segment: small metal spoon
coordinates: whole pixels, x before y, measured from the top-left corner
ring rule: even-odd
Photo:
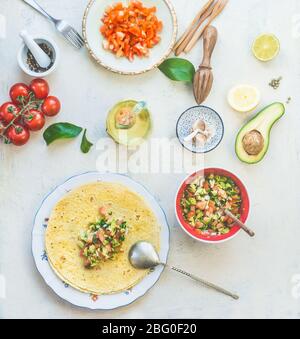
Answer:
[[[148,269],[153,268],[157,266],[162,265],[171,269],[177,272],[189,277],[194,280],[209,288],[213,289],[228,296],[238,301],[239,296],[228,291],[216,285],[206,281],[194,275],[172,266],[169,266],[165,263],[161,262],[158,254],[152,244],[144,241],[140,241],[133,245],[130,250],[128,258],[132,266],[138,269]]]

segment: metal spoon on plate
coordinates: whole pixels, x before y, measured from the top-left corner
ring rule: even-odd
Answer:
[[[130,250],[128,258],[132,266],[138,269],[150,269],[160,265],[167,267],[192,279],[196,281],[209,288],[213,289],[230,297],[238,301],[239,296],[228,291],[216,285],[206,281],[196,276],[173,266],[169,266],[165,263],[161,262],[158,254],[152,244],[144,241],[140,241],[133,245]]]

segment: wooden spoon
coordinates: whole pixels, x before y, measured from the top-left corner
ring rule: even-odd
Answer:
[[[200,11],[196,16],[192,22],[181,37],[176,43],[173,50],[176,51],[177,49],[187,37],[194,27],[199,21],[203,15],[209,8],[214,2],[214,0],[209,0]]]
[[[228,210],[225,209],[224,211],[226,215],[230,217],[230,218],[234,220],[234,222],[238,224],[241,228],[242,229],[251,237],[254,237],[255,235],[254,231],[250,229],[236,217]]]
[[[208,21],[205,26],[195,33],[184,50],[185,53],[189,53],[194,46],[201,37],[206,29],[210,26],[212,22],[216,17],[220,15],[226,6],[228,2],[228,0],[218,0],[213,9],[212,13],[208,19]]]
[[[212,15],[213,11],[215,5],[214,0],[207,3],[207,4],[202,10],[192,23],[191,25],[178,42],[174,48],[175,55],[178,56],[183,52],[193,37],[206,19],[210,17]]]
[[[202,62],[199,68],[194,77],[194,82],[193,86],[195,99],[198,104],[199,105],[205,101],[209,94],[211,90],[213,82],[213,75],[211,65],[211,57],[215,47],[217,41],[218,33],[216,28],[212,26],[208,26],[204,32],[204,53]]]

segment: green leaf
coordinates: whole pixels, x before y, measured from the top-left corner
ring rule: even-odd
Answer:
[[[93,143],[92,143],[88,140],[86,136],[87,131],[85,128],[84,133],[82,139],[81,146],[81,150],[84,154],[88,153],[93,145]]]
[[[82,131],[82,128],[77,126],[70,123],[55,123],[47,128],[44,133],[43,135],[44,139],[47,144],[47,146],[54,142],[55,141],[61,139],[69,139],[77,137]]]
[[[189,82],[193,82],[193,80],[195,72],[195,68],[193,64],[187,60],[186,59],[176,58],[172,58],[165,60],[159,67],[160,71],[164,73],[166,76],[172,80],[177,81]]]

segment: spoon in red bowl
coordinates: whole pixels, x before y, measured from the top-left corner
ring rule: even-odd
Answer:
[[[224,213],[229,217],[234,220],[235,224],[236,222],[240,227],[242,229],[251,237],[254,237],[255,235],[254,231],[253,231],[249,228],[243,223],[235,216],[228,210],[226,209],[224,209]]]
[[[171,269],[188,277],[209,288],[213,289],[230,297],[238,301],[239,296],[228,291],[216,285],[206,281],[194,275],[173,266],[170,266],[165,263],[161,262],[158,254],[154,247],[151,243],[144,241],[140,241],[132,246],[129,252],[128,258],[132,266],[137,269],[150,269],[160,265],[162,265]]]

